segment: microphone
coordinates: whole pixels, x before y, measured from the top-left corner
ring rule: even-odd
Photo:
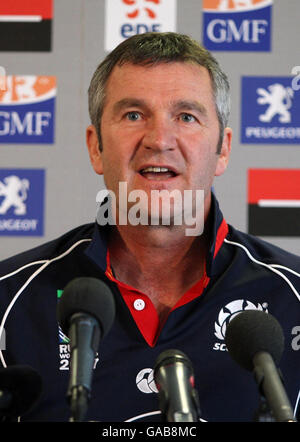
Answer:
[[[194,377],[192,364],[188,357],[181,351],[171,349],[163,352],[157,358],[154,369],[154,378],[158,391],[160,408],[164,421],[169,422],[198,422],[200,418],[200,411],[198,395],[194,387]]]
[[[71,358],[70,367],[70,377],[67,397],[71,410],[71,421],[83,421],[85,417],[91,395],[91,386],[94,362],[96,353],[98,349],[100,341],[107,333],[110,329],[113,323],[115,315],[115,305],[113,295],[108,285],[96,278],[82,277],[73,280],[66,286],[57,307],[57,314],[58,320],[63,331],[70,339]]]
[[[231,357],[242,367],[254,373],[254,377],[258,385],[260,393],[266,401],[276,421],[281,422],[296,422],[293,412],[282,381],[280,373],[276,366],[279,362],[284,348],[284,337],[282,329],[277,320],[270,314],[256,310],[248,310],[240,313],[231,320],[227,327],[225,342]]]
[[[36,404],[40,398],[42,391],[42,380],[38,372],[29,366],[25,365],[15,365],[0,369],[0,421],[5,422],[12,421],[18,417],[30,411]]]

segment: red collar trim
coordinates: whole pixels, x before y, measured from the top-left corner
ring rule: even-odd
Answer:
[[[217,232],[216,239],[215,248],[213,258],[215,258],[221,247],[228,233],[229,229],[225,219],[223,219],[221,223]]]
[[[124,301],[129,309],[136,324],[142,335],[149,346],[154,347],[164,323],[160,323],[159,317],[153,303],[147,295],[132,287],[116,279],[113,274],[110,263],[110,256],[108,248],[106,257],[107,265],[105,275],[112,281],[116,283]],[[206,275],[206,264],[202,278],[187,291],[170,311],[169,314],[176,309],[192,301],[201,295],[211,279]],[[215,249],[214,254],[214,259],[217,254],[228,232],[228,226],[224,218],[217,232]]]

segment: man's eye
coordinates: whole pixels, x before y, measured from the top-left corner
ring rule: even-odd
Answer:
[[[136,121],[140,118],[140,114],[139,113],[135,111],[130,111],[132,112],[128,112],[126,115],[127,118],[131,121]]]
[[[196,120],[196,118],[192,115],[187,113],[183,113],[182,115],[181,113],[181,117],[180,115],[182,121],[185,122],[189,123],[190,122],[195,122]]]

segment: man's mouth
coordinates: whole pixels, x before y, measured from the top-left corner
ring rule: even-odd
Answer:
[[[173,170],[167,167],[155,166],[149,166],[144,168],[143,168],[138,172],[145,178],[151,180],[164,180],[176,177],[178,174]]]

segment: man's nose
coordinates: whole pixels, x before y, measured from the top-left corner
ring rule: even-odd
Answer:
[[[159,151],[174,150],[176,146],[176,136],[174,124],[170,119],[161,117],[157,117],[159,118],[154,118],[149,121],[148,122],[143,140],[143,146],[147,149],[155,150]]]

